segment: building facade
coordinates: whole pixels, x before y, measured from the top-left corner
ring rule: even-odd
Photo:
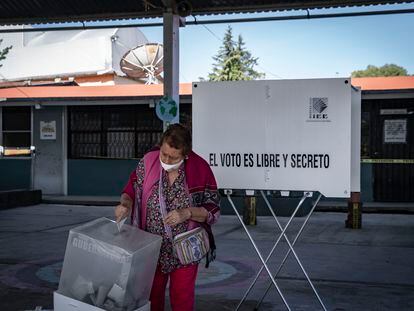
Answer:
[[[4,155],[0,160],[0,190],[27,188],[41,189],[44,194],[106,196],[118,195],[129,175],[143,154],[159,141],[162,130],[162,122],[155,116],[154,105],[162,97],[162,85],[117,85],[100,87],[60,86],[13,88],[0,89],[0,136],[0,144],[6,151],[14,150],[13,155]],[[398,77],[394,78],[361,78],[352,80],[353,85],[362,88],[361,143],[361,196],[363,202],[414,202],[414,77]],[[191,127],[191,84],[183,84],[180,88],[180,121]],[[16,150],[30,150],[30,146],[34,146],[34,152],[17,155]]]
[[[88,87],[71,86],[57,87],[39,87],[25,88],[24,96],[17,88],[7,89],[0,89],[0,96],[8,99],[0,103],[0,146],[4,146],[4,154],[0,160],[0,190],[6,190],[28,188],[41,189],[43,194],[56,195],[101,195],[109,196],[118,194],[127,178],[145,152],[158,143],[163,129],[162,122],[155,116],[154,109],[156,101],[162,97],[162,85],[122,85],[122,86]],[[191,126],[190,84],[181,88],[181,103],[180,110],[181,120]]]

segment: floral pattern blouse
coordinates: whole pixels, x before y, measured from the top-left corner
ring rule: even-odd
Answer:
[[[183,267],[173,253],[172,240],[167,234],[165,228],[160,208],[159,191],[159,181],[152,187],[151,194],[147,202],[146,231],[162,236],[162,243],[158,263],[163,273],[169,273],[178,268]],[[178,175],[171,186],[169,183],[167,174],[163,169],[161,182],[163,183],[162,187],[166,205],[167,213],[173,210],[191,207],[190,198],[186,189],[184,164],[182,164],[178,170]],[[138,163],[137,186],[142,188],[144,175],[145,175],[144,161],[142,160]],[[182,223],[171,227],[172,234],[172,238],[179,234],[187,231],[188,221]]]

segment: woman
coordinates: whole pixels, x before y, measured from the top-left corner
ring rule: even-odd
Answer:
[[[172,242],[173,237],[190,229],[199,226],[203,227],[208,232],[210,243],[210,252],[207,256],[207,264],[214,256],[215,245],[210,226],[216,222],[220,215],[219,202],[219,196],[214,176],[207,162],[191,150],[191,134],[183,125],[173,124],[162,135],[160,147],[147,153],[139,163],[136,169],[131,175],[127,184],[122,193],[120,203],[115,210],[117,222],[131,214],[133,224],[146,231],[163,236],[162,245],[150,297],[152,311],[163,311],[165,302],[165,291],[168,280],[170,281],[170,299],[172,311],[189,311],[194,310],[194,298],[195,284],[199,261],[183,265],[174,254]]]

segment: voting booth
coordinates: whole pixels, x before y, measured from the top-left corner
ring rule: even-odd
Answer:
[[[241,306],[264,268],[288,310],[290,305],[276,282],[277,275],[290,254],[295,258],[317,298],[322,308],[327,309],[293,248],[321,197],[349,198],[351,192],[359,191],[360,161],[360,110],[361,94],[359,90],[352,87],[350,77],[329,79],[279,80],[218,82],[198,82],[193,84],[193,149],[209,163],[215,175],[219,188],[223,190],[247,234],[263,265],[237,308]],[[260,193],[273,216],[276,224],[281,232],[268,256],[263,256],[242,219],[232,199],[233,190]],[[279,190],[282,195],[288,196],[292,190],[303,194],[286,225],[282,227],[268,199],[268,190]],[[315,192],[319,194],[293,241],[289,241],[285,233],[291,222],[306,200],[311,198]],[[282,238],[289,244],[289,250],[276,273],[272,274],[267,263]]]
[[[54,311],[76,310],[81,311],[110,310],[115,311],[149,310],[149,298],[158,258],[161,244],[161,237],[138,229],[129,225],[124,225],[119,229],[115,222],[106,218],[101,218],[70,230],[58,290],[54,295]]]

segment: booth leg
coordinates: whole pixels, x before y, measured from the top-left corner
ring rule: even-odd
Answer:
[[[242,299],[235,310],[239,310],[239,309],[256,283],[263,270],[266,269],[269,274],[267,263],[273,254],[278,244],[285,233],[291,222],[306,199],[307,195],[304,195],[301,199],[290,218],[285,226],[264,262],[262,261],[263,265],[259,270],[251,284],[245,293]],[[285,302],[284,298],[276,284],[272,275],[269,275],[279,294]],[[245,228],[246,232],[253,243],[254,243],[244,223],[242,223],[243,227]],[[231,198],[228,194],[228,198],[238,216],[238,213],[234,205],[231,200]],[[258,253],[258,248],[257,250],[255,246],[255,248]],[[261,257],[260,253],[257,254]],[[240,219],[241,223],[242,221],[241,217]],[[286,304],[287,308],[289,306]]]
[[[274,275],[275,279],[286,261],[290,253],[292,252],[297,262],[305,276],[307,280],[319,302],[324,311],[327,311],[326,307],[323,302],[310,279],[293,247],[301,234],[309,219],[314,209],[320,200],[322,195],[320,193],[316,201],[304,222],[301,227],[294,240],[291,244],[288,238],[284,233],[283,235],[289,247],[289,249],[282,262]],[[283,228],[280,223],[270,204],[270,203],[263,191],[260,192],[268,208],[275,220],[280,230],[283,232]],[[261,303],[267,294],[271,286],[271,283],[259,302],[256,306],[255,310],[259,309]]]
[[[360,192],[351,192],[351,197],[348,201],[348,216],[345,222],[345,226],[346,228],[357,229],[361,229],[362,225],[362,203],[360,197]]]
[[[264,269],[265,269],[269,276],[278,293],[286,307],[286,309],[290,311],[291,309],[279,287],[276,282],[267,264],[267,262],[272,254],[272,250],[266,260],[262,257],[262,255],[252,237],[249,231],[243,221],[243,220],[233,202],[231,196],[227,193],[227,198],[240,222],[245,231],[259,258],[262,263],[262,267],[260,271],[260,272]],[[251,288],[250,288],[243,299],[239,304],[236,309],[237,310],[239,309],[244,300]],[[289,222],[285,227],[285,229],[280,236],[276,244],[277,245],[280,239],[285,232],[289,224]],[[274,250],[276,246],[272,249]]]

